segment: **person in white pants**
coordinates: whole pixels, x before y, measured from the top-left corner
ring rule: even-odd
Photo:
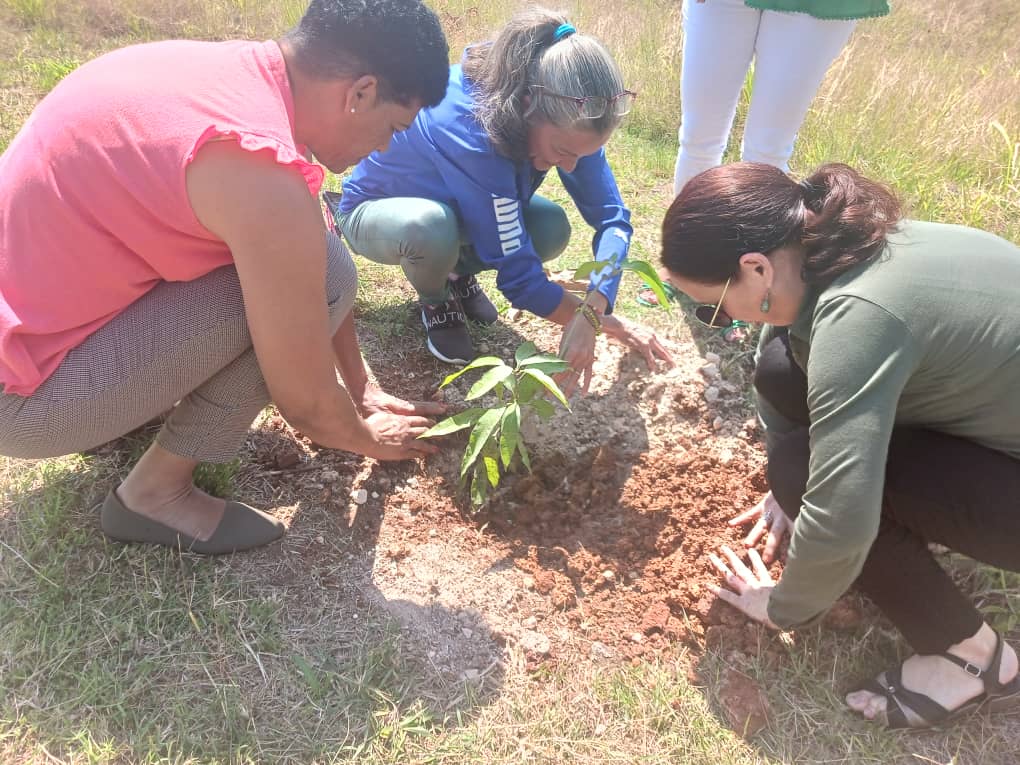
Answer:
[[[766,163],[787,171],[797,133],[826,72],[847,42],[857,21],[853,19],[821,19],[803,12],[781,12],[748,7],[743,0],[683,0],[684,37],[681,85],[681,122],[673,192],[677,195],[690,178],[721,163],[745,77],[753,58],[755,63],[753,89],[743,137],[741,157],[744,161]]]

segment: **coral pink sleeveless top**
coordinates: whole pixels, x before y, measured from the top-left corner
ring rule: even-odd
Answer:
[[[190,281],[233,261],[228,247],[197,221],[186,195],[185,169],[203,143],[226,136],[250,151],[272,151],[279,163],[296,167],[305,177],[311,194],[317,194],[324,177],[322,168],[304,159],[305,148],[294,143],[292,95],[281,51],[275,42],[207,42],[171,41],[129,47],[101,56],[68,75],[36,108],[0,159],[0,380],[5,392],[29,396],[59,365],[66,353],[161,281]]]

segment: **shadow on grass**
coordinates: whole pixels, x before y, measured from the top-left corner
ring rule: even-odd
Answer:
[[[356,760],[367,751],[397,758],[410,741],[489,702],[503,681],[498,670],[464,683],[451,665],[438,674],[419,646],[409,644],[371,583],[379,518],[362,512],[352,525],[332,506],[278,475],[274,512],[293,515],[290,534],[266,549],[218,559],[110,542],[98,530],[98,504],[146,444],[150,433],[124,439],[95,453],[33,463],[3,460],[0,565],[0,761],[30,759],[40,752],[90,761],[152,761],[295,762]],[[483,624],[476,623],[472,639],[493,641]],[[406,611],[419,605],[389,604]]]

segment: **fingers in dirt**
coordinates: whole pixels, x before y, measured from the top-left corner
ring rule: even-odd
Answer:
[[[762,558],[756,549],[752,548],[748,551],[748,556],[751,562],[752,567],[760,582],[768,584],[772,584],[772,578]]]
[[[725,545],[721,547],[724,554],[728,559],[730,564],[735,572],[748,583],[755,583],[756,579],[755,575],[732,549]]]
[[[742,525],[761,515],[762,511],[761,503],[760,503],[733,518],[728,521],[728,525],[733,526]]]

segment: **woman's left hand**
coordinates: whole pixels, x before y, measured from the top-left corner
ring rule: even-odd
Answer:
[[[713,553],[709,554],[711,561],[724,577],[727,585],[733,589],[725,589],[715,585],[709,585],[710,590],[720,598],[735,607],[749,617],[773,629],[779,629],[768,617],[767,606],[775,583],[757,551],[752,548],[747,551],[753,571],[727,546],[723,545],[721,549],[726,561]]]
[[[425,402],[409,401],[399,398],[387,393],[377,386],[370,383],[366,387],[360,399],[354,399],[364,417],[380,412],[405,416],[419,416],[428,417],[446,414],[447,406],[440,402],[429,401]]]
[[[613,315],[603,317],[602,328],[606,335],[634,350],[642,354],[650,370],[654,370],[656,366],[656,359],[662,359],[670,369],[675,366],[675,361],[662,344],[655,332],[642,325],[630,321]]]

